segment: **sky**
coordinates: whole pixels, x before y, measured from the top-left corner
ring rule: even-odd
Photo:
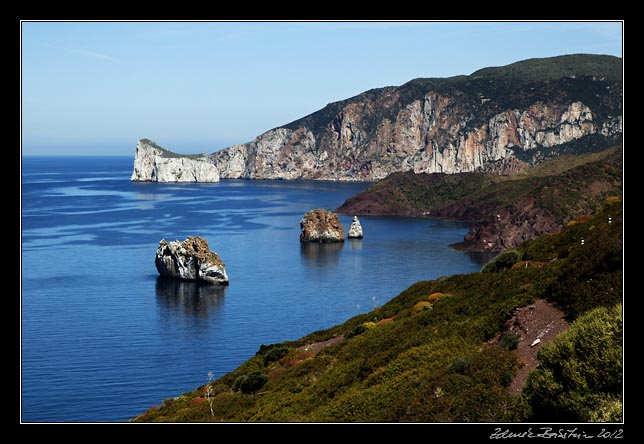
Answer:
[[[21,23],[21,155],[134,155],[137,140],[147,138],[178,153],[213,152],[231,145],[248,142],[264,132],[315,112],[329,103],[349,98],[372,88],[400,85],[418,77],[445,77],[467,74],[488,66],[500,66],[530,58],[579,53],[623,55],[623,22],[407,22],[48,22],[26,21]]]

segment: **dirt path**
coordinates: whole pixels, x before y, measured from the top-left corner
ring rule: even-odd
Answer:
[[[326,341],[312,343],[297,348],[297,350],[312,351],[316,353],[323,349],[327,347],[338,343],[345,339],[343,334],[338,336],[330,339]]]
[[[517,309],[512,317],[507,323],[507,330],[518,335],[519,339],[516,351],[519,357],[520,367],[509,387],[509,391],[514,395],[520,394],[527,380],[529,372],[538,366],[537,354],[539,349],[545,344],[549,343],[561,332],[567,329],[569,325],[564,318],[564,313],[553,304],[539,298],[534,304]]]

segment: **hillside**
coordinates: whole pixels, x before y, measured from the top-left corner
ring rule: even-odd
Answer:
[[[198,161],[216,169],[222,179],[246,178],[251,179],[378,181],[395,172],[453,173],[483,171],[506,174],[523,170],[557,155],[599,151],[620,142],[622,137],[622,104],[623,98],[622,59],[611,56],[576,54],[521,61],[506,66],[481,69],[471,74],[445,78],[418,78],[401,85],[373,89],[342,101],[334,102],[304,117],[261,134],[252,141],[223,149]],[[159,153],[138,150],[135,164],[154,164],[154,155],[169,157],[167,150]],[[131,180],[154,180],[159,175],[145,174],[140,170]],[[176,172],[186,175],[185,167]]]
[[[455,275],[417,283],[379,308],[294,341],[260,346],[255,356],[227,375],[159,405],[132,420],[136,422],[174,421],[179,422],[421,422],[620,421],[622,416],[621,319],[622,282],[622,201],[613,196],[593,215],[574,220],[558,233],[539,237],[498,256],[480,272],[464,275]],[[520,395],[510,389],[522,363],[516,348],[520,339],[507,324],[522,308],[545,299],[561,308],[571,326],[551,342],[538,344],[541,366],[531,372]]]
[[[520,245],[523,241],[560,230],[568,221],[596,211],[607,196],[621,195],[622,183],[622,145],[598,152],[575,155],[564,155],[545,161],[539,165],[515,175],[505,176],[487,173],[433,174],[395,173],[345,201],[338,211],[342,213],[357,215],[394,215],[417,216],[462,220],[474,224],[463,242],[454,246],[460,249],[500,251]]]

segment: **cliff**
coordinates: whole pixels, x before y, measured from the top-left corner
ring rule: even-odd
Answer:
[[[622,60],[618,57],[579,54],[541,59],[531,59],[502,67],[486,68],[467,76],[416,79],[400,86],[374,89],[342,101],[331,103],[318,111],[281,127],[266,132],[250,142],[233,146],[214,153],[200,161],[214,164],[222,178],[351,180],[358,181],[377,181],[394,172],[411,171],[418,173],[453,173],[479,171],[502,173],[516,172],[559,154],[604,149],[622,139]]]
[[[217,169],[206,154],[200,155],[179,155],[159,146],[154,142],[147,139],[140,139],[137,145],[134,163],[134,169],[130,181],[175,182],[218,182],[220,177]]]

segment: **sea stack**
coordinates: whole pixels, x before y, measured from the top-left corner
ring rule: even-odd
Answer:
[[[344,242],[344,233],[338,215],[332,212],[322,209],[308,211],[300,221],[300,226],[301,230],[300,237],[300,242],[318,242],[323,243]]]
[[[362,239],[363,237],[363,230],[357,216],[353,216],[353,220],[348,233],[348,238],[351,239]]]
[[[159,242],[159,246],[156,253],[155,265],[160,275],[184,280],[205,282],[218,285],[228,285],[229,281],[224,264],[217,253],[210,250],[207,240],[199,236],[195,237],[190,236],[183,242],[176,241],[168,242],[163,239]]]

